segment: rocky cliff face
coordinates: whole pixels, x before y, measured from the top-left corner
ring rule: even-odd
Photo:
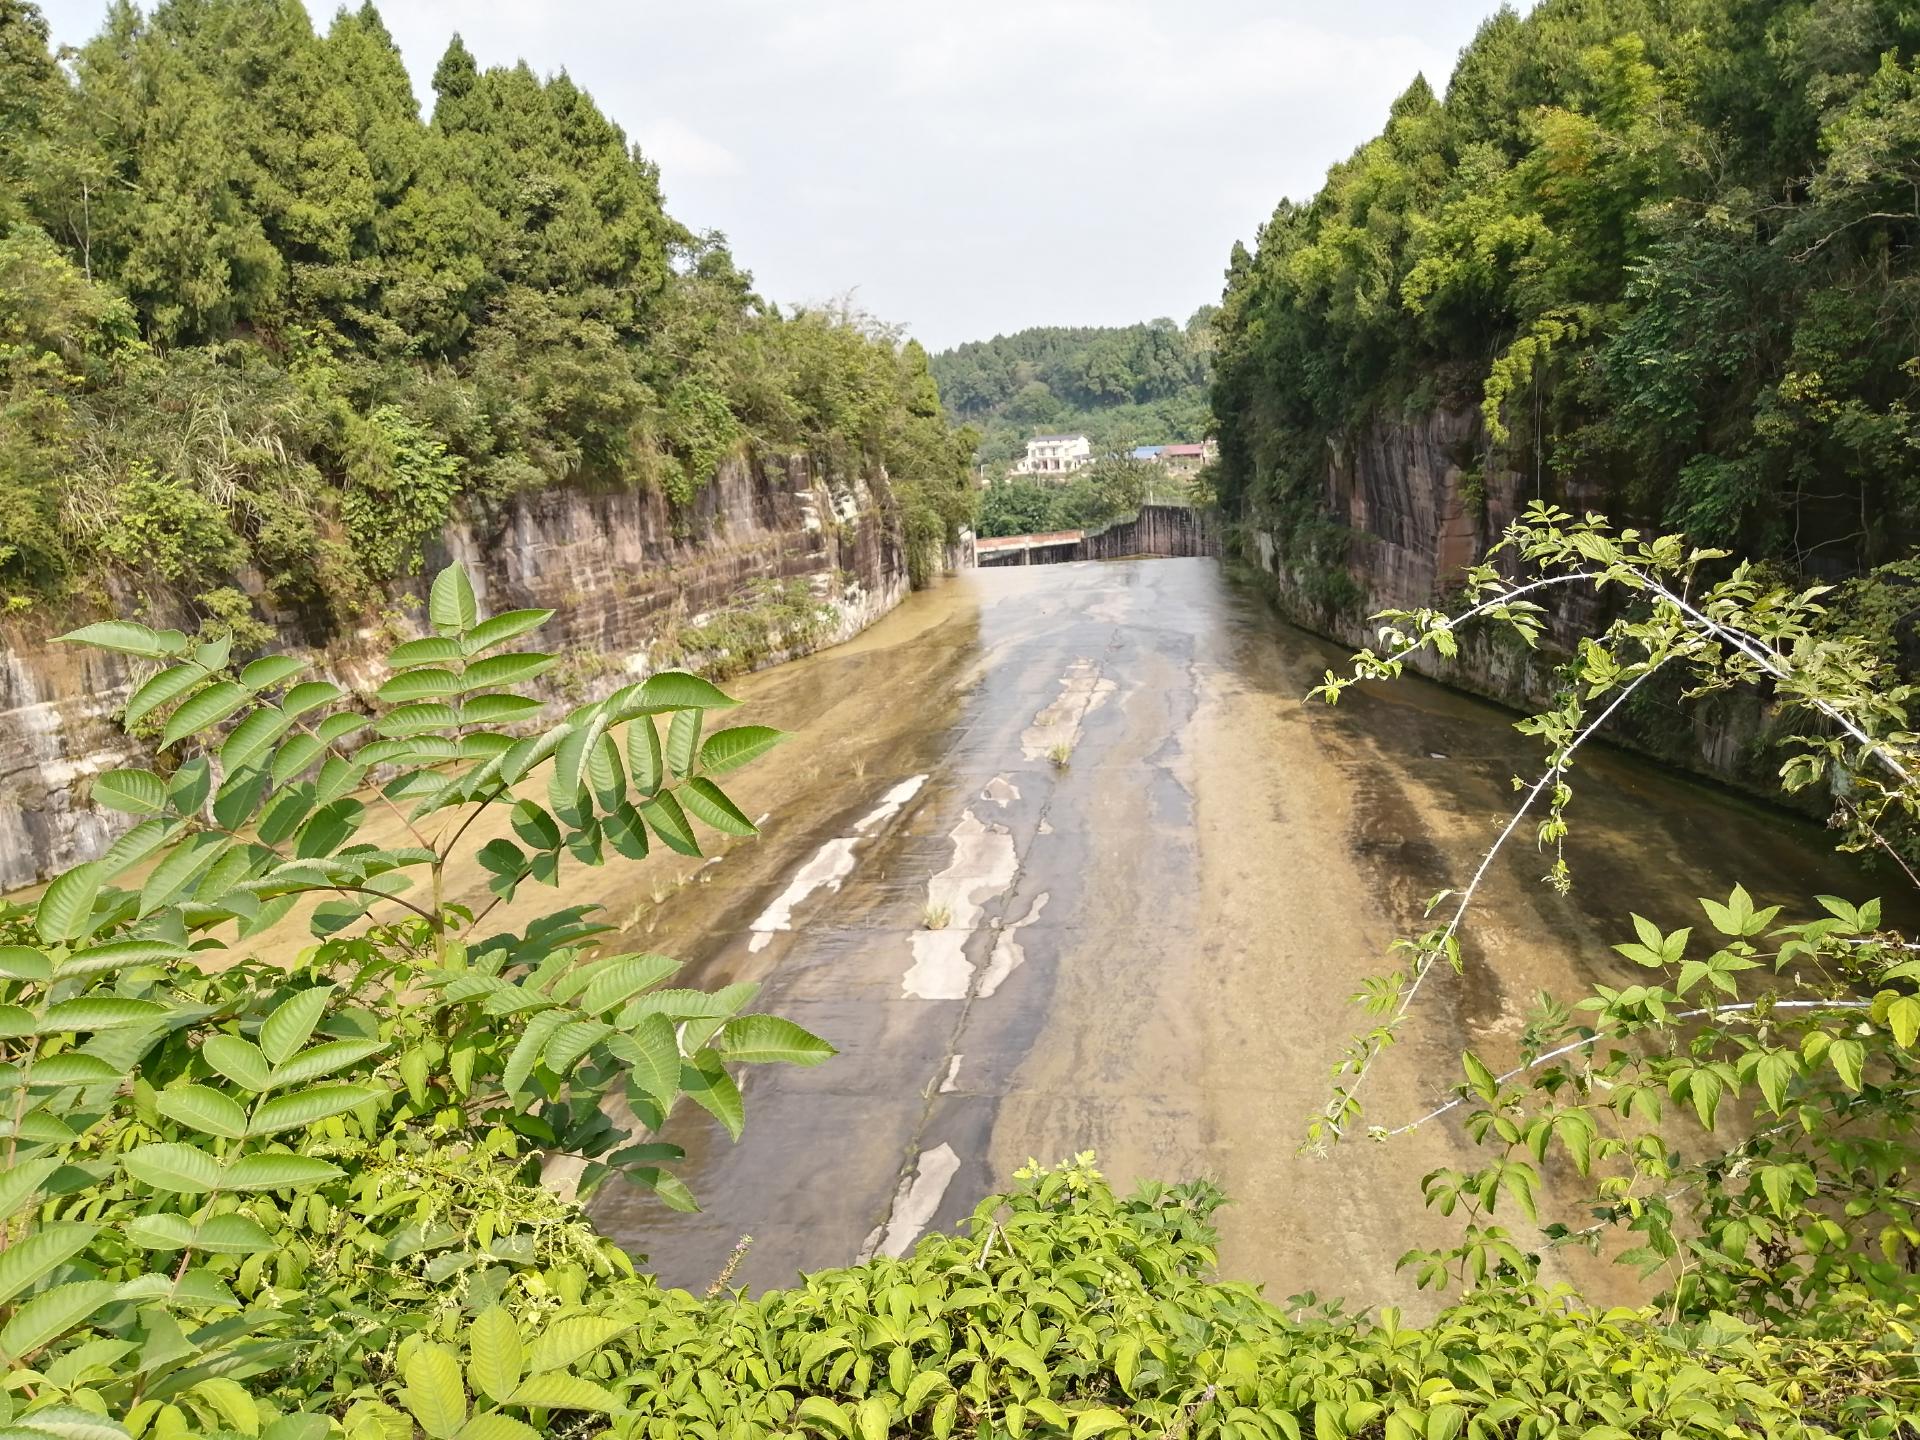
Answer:
[[[909,587],[903,545],[883,503],[884,481],[826,479],[802,457],[745,455],[724,463],[688,514],[676,517],[657,493],[550,491],[528,497],[491,522],[464,519],[449,526],[420,579],[396,590],[388,618],[313,646],[294,616],[275,616],[279,648],[309,655],[321,673],[351,688],[370,691],[385,677],[375,655],[415,631],[430,574],[453,557],[466,564],[487,610],[545,606],[558,613],[530,642],[564,657],[542,682],[554,704],[585,702],[662,667],[705,662],[735,672],[849,637],[900,602]],[[130,659],[53,644],[48,634],[19,628],[0,635],[0,890],[27,885],[101,853],[127,821],[85,804],[87,777],[143,756],[143,746],[123,735],[113,718],[143,674]],[[162,624],[182,622],[164,599],[152,599],[145,619]]]
[[[1376,419],[1341,447],[1330,447],[1318,526],[1286,533],[1254,516],[1245,530],[1245,556],[1263,571],[1283,612],[1297,623],[1358,649],[1376,643],[1368,616],[1380,610],[1444,605],[1466,567],[1477,562],[1540,491],[1533,477],[1510,469],[1480,469],[1486,447],[1477,408],[1440,408],[1414,419]],[[1772,765],[1763,755],[1775,718],[1758,694],[1737,692],[1685,710],[1652,693],[1615,728],[1612,737],[1663,760],[1778,799]],[[1487,629],[1467,638],[1453,661],[1423,653],[1411,667],[1435,679],[1523,710],[1538,707],[1551,698],[1565,647],[1609,621],[1603,602],[1590,592],[1566,591],[1549,617],[1549,644],[1535,651]],[[1575,511],[1603,507],[1600,495],[1558,490],[1546,496]]]

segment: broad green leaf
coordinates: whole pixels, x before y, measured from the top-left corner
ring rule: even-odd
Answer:
[[[196,693],[173,712],[163,730],[161,748],[165,749],[220,722],[254,699],[252,692],[237,682],[223,679]]]
[[[450,637],[436,635],[410,640],[399,645],[386,657],[390,669],[399,670],[421,665],[441,665],[462,658],[465,652],[460,642]]]
[[[657,729],[652,716],[641,716],[627,725],[626,744],[629,772],[634,788],[644,795],[652,795],[658,791],[665,777],[663,756]]]
[[[1127,1431],[1130,1425],[1125,1416],[1108,1407],[1095,1407],[1082,1412],[1073,1419],[1072,1440],[1088,1440],[1092,1437],[1116,1431]]]
[[[77,1406],[59,1405],[38,1409],[0,1432],[9,1440],[127,1440],[130,1433],[124,1425]]]
[[[356,1063],[387,1048],[387,1042],[376,1039],[326,1041],[300,1052],[271,1072],[268,1088],[278,1088],[305,1083]]]
[[[504,1403],[521,1381],[525,1368],[524,1349],[518,1328],[510,1313],[502,1306],[492,1305],[475,1317],[468,1335],[469,1351],[468,1376],[474,1389],[496,1403]]]
[[[249,1437],[259,1435],[260,1412],[248,1390],[237,1381],[225,1376],[216,1376],[197,1381],[188,1392],[210,1403],[230,1429]]]
[[[54,966],[49,957],[40,951],[26,946],[0,945],[0,978],[23,980],[42,984],[53,978]]]
[[[140,686],[131,696],[123,713],[123,723],[130,728],[154,710],[178,698],[206,678],[206,672],[193,664],[178,664],[159,671]]]
[[[386,1088],[362,1085],[334,1085],[317,1087],[271,1098],[260,1105],[247,1125],[246,1133],[254,1137],[292,1128],[304,1128],[330,1116],[353,1109],[369,1100],[389,1094]]]
[[[739,836],[756,835],[757,827],[714,782],[704,777],[694,777],[678,790],[678,797],[686,810],[699,820],[717,830]]]
[[[221,1187],[233,1191],[253,1191],[308,1187],[325,1183],[340,1176],[342,1172],[338,1167],[310,1156],[281,1153],[256,1153],[241,1157],[227,1169]]]
[[[573,1000],[581,1010],[591,1014],[601,1014],[675,974],[681,968],[679,963],[664,955],[645,953],[613,956],[599,962],[590,981],[576,994],[556,994],[556,998]]]
[[[835,1047],[788,1020],[768,1014],[742,1015],[725,1023],[716,1047],[729,1060],[748,1063],[788,1063],[803,1066],[816,1065],[838,1053]]]
[[[517,1406],[538,1406],[550,1409],[578,1410],[612,1414],[621,1408],[617,1399],[609,1390],[593,1382],[568,1374],[551,1372],[532,1375],[517,1387],[508,1403]]]
[[[221,1166],[210,1154],[194,1146],[179,1141],[145,1145],[122,1155],[122,1165],[129,1175],[150,1187],[170,1193],[192,1195],[208,1193],[221,1185]]]
[[[306,668],[307,663],[291,655],[277,654],[256,659],[244,667],[240,674],[240,682],[256,692],[281,684]]]
[[[199,814],[212,791],[213,780],[211,760],[206,755],[198,755],[180,765],[169,781],[169,798],[175,809],[182,815]]]
[[[552,618],[554,611],[545,609],[518,609],[500,613],[476,625],[466,637],[464,645],[466,653],[473,654],[517,638],[539,627]]]
[[[546,1324],[534,1335],[526,1364],[535,1373],[567,1369],[632,1328],[632,1322],[599,1316],[586,1315],[557,1320]]]
[[[256,1093],[264,1092],[269,1086],[270,1067],[257,1046],[243,1038],[227,1034],[218,1034],[208,1038],[200,1048],[200,1057],[221,1075],[246,1090]]]
[[[186,647],[186,637],[176,630],[157,631],[133,622],[111,620],[92,624],[56,637],[58,641],[154,659],[178,653]]]
[[[542,1440],[541,1434],[524,1422],[496,1411],[475,1415],[460,1431],[458,1440]]]
[[[1910,1050],[1914,1045],[1916,1038],[1920,1038],[1920,998],[1910,995],[1904,995],[1892,1003],[1888,1010],[1887,1020],[1899,1045]]]
[[[9,1303],[88,1245],[100,1231],[99,1225],[67,1222],[46,1225],[14,1241],[0,1256],[0,1305]]]
[[[443,636],[463,633],[472,629],[479,622],[477,600],[470,580],[463,566],[456,561],[440,571],[432,582],[429,599],[429,620],[436,632]]]
[[[280,1003],[261,1025],[258,1041],[261,1052],[270,1063],[278,1065],[287,1060],[307,1042],[330,1000],[334,986],[322,985],[296,992]]]
[[[528,1022],[502,1073],[502,1089],[511,1097],[520,1093],[551,1036],[566,1020],[565,1011],[549,1010],[536,1015]]]
[[[629,1065],[631,1079],[665,1111],[679,1094],[682,1062],[674,1025],[665,1015],[655,1013],[642,1017],[628,1032],[609,1041],[609,1050]]]
[[[402,1367],[405,1384],[400,1394],[402,1402],[426,1434],[434,1440],[450,1440],[457,1435],[467,1418],[467,1399],[456,1353],[450,1347],[439,1344],[422,1344],[415,1348]]]
[[[738,703],[702,677],[683,671],[663,671],[650,677],[640,685],[634,696],[634,703],[660,710],[733,708]]]
[[[0,1226],[10,1220],[23,1209],[34,1202],[47,1181],[64,1162],[59,1157],[43,1157],[29,1160],[17,1160],[11,1168],[0,1170]]]
[[[94,779],[90,793],[93,803],[123,813],[145,816],[161,814],[166,808],[167,790],[165,781],[151,771],[133,768],[121,768],[102,773]]]
[[[744,1128],[744,1109],[739,1090],[716,1054],[710,1050],[702,1050],[681,1067],[680,1088],[692,1100],[720,1120],[732,1139],[738,1140]]]
[[[720,730],[709,736],[701,747],[699,754],[699,768],[710,773],[722,773],[739,767],[766,753],[787,738],[784,732],[765,726],[738,726]]]
[[[304,682],[290,689],[282,698],[281,709],[287,715],[296,717],[342,698],[346,692],[338,685],[330,681],[317,680]]]
[[[532,801],[520,800],[514,806],[510,815],[513,830],[525,844],[536,850],[549,850],[558,847],[561,842],[561,833],[558,826],[544,808]]]
[[[556,663],[557,657],[551,654],[528,652],[496,656],[477,661],[468,667],[463,678],[466,690],[499,689],[520,685],[546,672]]]
[[[209,1217],[197,1226],[186,1216],[170,1213],[139,1215],[128,1225],[128,1239],[144,1248],[162,1251],[175,1251],[191,1247],[199,1251],[217,1254],[254,1254],[271,1250],[275,1243],[271,1235],[257,1222],[246,1215],[231,1213]]]
[[[16,1365],[24,1363],[44,1347],[84,1322],[115,1298],[117,1286],[113,1281],[84,1280],[53,1287],[34,1296],[19,1306],[12,1317],[0,1331],[0,1350]]]
[[[264,705],[251,712],[230,732],[220,747],[220,757],[223,770],[230,775],[247,767],[276,743],[292,723],[291,718],[275,706]]]
[[[76,866],[57,877],[43,894],[36,909],[35,924],[40,937],[48,943],[79,940],[90,933],[92,911],[101,886],[100,863],[96,861]]]
[[[424,667],[400,671],[384,682],[376,692],[375,698],[386,705],[459,694],[464,687],[463,679],[449,670],[438,667]]]
[[[111,996],[85,996],[50,1006],[39,1021],[39,1033],[49,1035],[69,1032],[84,1033],[150,1023],[165,1018],[169,1007],[155,1002]]]
[[[691,772],[701,730],[702,712],[696,709],[676,711],[670,720],[665,750],[668,765],[674,775],[683,778]]]
[[[148,915],[168,905],[223,855],[233,841],[213,833],[200,833],[193,836],[167,854],[151,871],[141,889],[138,914]]]
[[[119,837],[97,863],[100,867],[100,876],[103,881],[112,879],[131,867],[145,860],[166,841],[169,831],[168,824],[158,819],[149,819],[141,822]]]
[[[802,1398],[795,1412],[796,1419],[815,1428],[823,1429],[845,1440],[851,1440],[855,1433],[853,1421],[844,1408],[836,1402],[821,1396],[815,1395]]]
[[[698,842],[683,810],[671,792],[664,791],[644,801],[639,807],[639,812],[651,830],[672,849],[681,854],[698,857],[701,853]]]
[[[492,725],[515,724],[528,720],[544,708],[540,701],[530,697],[505,694],[483,694],[471,696],[463,701],[459,708],[460,723],[467,725]]]
[[[35,1089],[87,1086],[118,1081],[123,1077],[117,1068],[96,1056],[75,1051],[69,1051],[37,1060],[31,1071],[30,1086]]]
[[[157,964],[168,966],[187,958],[189,952],[183,946],[170,941],[151,939],[111,941],[75,951],[60,961],[55,973],[58,978],[65,979],[140,966]]]
[[[401,705],[378,720],[374,728],[380,735],[390,737],[414,736],[428,732],[439,732],[451,729],[458,723],[458,715],[450,705],[437,702],[416,702]]]
[[[156,1108],[166,1117],[204,1134],[231,1139],[243,1139],[248,1132],[246,1112],[238,1102],[218,1090],[199,1084],[187,1084],[168,1088],[160,1092],[155,1101]]]

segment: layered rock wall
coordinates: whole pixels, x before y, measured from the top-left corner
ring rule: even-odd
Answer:
[[[555,704],[581,703],[684,658],[678,637],[717,614],[799,586],[823,604],[825,619],[760,657],[763,663],[848,637],[899,603],[909,587],[903,543],[884,496],[885,480],[824,478],[805,457],[742,455],[725,462],[688,512],[677,516],[657,492],[550,490],[524,498],[496,517],[456,519],[428,556],[422,577],[396,588],[385,617],[315,643],[298,615],[273,615],[280,649],[309,655],[319,672],[355,690],[372,690],[385,677],[377,656],[417,629],[430,576],[452,558],[466,564],[485,609],[552,608],[556,616],[527,642],[563,658],[541,683]],[[86,780],[103,770],[145,759],[145,745],[122,734],[114,718],[145,671],[138,661],[52,643],[51,633],[99,617],[79,614],[37,629],[19,625],[0,633],[0,890],[27,885],[101,853],[127,821],[85,803]],[[163,596],[126,597],[151,624],[192,624]]]
[[[1368,616],[1382,610],[1446,605],[1467,567],[1478,561],[1543,489],[1534,475],[1485,465],[1486,447],[1478,410],[1442,407],[1412,419],[1377,419],[1329,451],[1317,523],[1309,533],[1251,516],[1241,535],[1245,557],[1259,567],[1287,618],[1356,649],[1377,643]],[[1610,731],[1611,737],[1663,760],[1778,799],[1767,748],[1779,718],[1756,692],[1738,692],[1685,708],[1650,689]],[[1545,645],[1535,650],[1490,627],[1467,635],[1453,660],[1422,651],[1411,667],[1432,678],[1525,711],[1540,707],[1554,695],[1556,669],[1579,636],[1601,629],[1611,617],[1605,598],[1587,590],[1555,591]],[[1602,507],[1601,496],[1573,486],[1545,496],[1576,512]]]

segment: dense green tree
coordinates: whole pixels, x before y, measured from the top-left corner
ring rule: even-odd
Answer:
[[[917,577],[971,517],[970,433],[949,430],[924,353],[862,317],[840,313],[782,314],[759,299],[718,235],[694,236],[664,212],[657,169],[565,74],[542,79],[525,65],[483,68],[456,37],[435,73],[433,119],[424,121],[393,39],[371,5],[341,11],[319,36],[299,0],[161,0],[148,15],[120,2],[65,73],[31,4],[0,1],[0,583],[16,606],[120,573],[194,601],[251,567],[276,601],[310,606],[331,623],[371,600],[377,583],[408,569],[457,504],[485,506],[552,483],[658,487],[681,507],[742,446],[805,448],[843,479],[867,473],[901,509]]]
[[[1418,84],[1396,103],[1383,133],[1336,167],[1310,204],[1279,206],[1251,254],[1235,252],[1219,317],[1214,406],[1222,429],[1222,498],[1310,544],[1322,522],[1326,454],[1367,424],[1437,405],[1482,412],[1471,468],[1522,470],[1539,493],[1602,497],[1631,515],[1823,575],[1866,569],[1898,556],[1920,519],[1920,293],[1916,286],[1920,23],[1907,8],[1875,0],[1545,0],[1524,17],[1501,10],[1462,53],[1443,102]]]

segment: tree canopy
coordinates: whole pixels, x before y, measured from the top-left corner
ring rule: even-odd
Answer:
[[[1212,307],[1205,307],[1182,326],[1167,318],[1125,327],[1037,327],[985,341],[968,342],[934,356],[930,364],[944,401],[958,417],[981,427],[980,462],[1001,466],[1021,453],[1025,440],[1039,429],[1087,433],[1098,454],[1118,454],[1139,445],[1201,441],[1209,431],[1207,388],[1211,375]]]
[[[569,76],[482,65],[456,35],[434,73],[432,117],[423,120],[396,45],[371,4],[340,12],[321,34],[299,0],[164,0],[147,14],[116,4],[98,36],[56,62],[43,18],[28,0],[0,0],[0,589],[15,609],[91,586],[110,572],[193,599],[251,567],[275,602],[316,607],[337,621],[419,557],[456,505],[480,511],[543,485],[654,486],[684,506],[724,457],[751,443],[812,451],[836,472],[886,470],[921,553],[970,516],[966,437],[948,433],[923,351],[849,310],[783,313],[759,297],[718,234],[694,234],[665,211],[657,168]]]
[[[1223,499],[1236,510],[1310,512],[1322,491],[1328,447],[1376,420],[1448,405],[1480,409],[1478,475],[1505,469],[1529,476],[1528,494],[1569,495],[1817,575],[1857,572],[1897,558],[1920,511],[1920,275],[1914,263],[1920,171],[1920,17],[1892,0],[1545,0],[1524,18],[1503,7],[1464,49],[1442,100],[1418,78],[1394,105],[1382,133],[1334,168],[1316,197],[1278,205],[1252,252],[1234,247],[1220,316],[1215,406],[1221,424]]]

